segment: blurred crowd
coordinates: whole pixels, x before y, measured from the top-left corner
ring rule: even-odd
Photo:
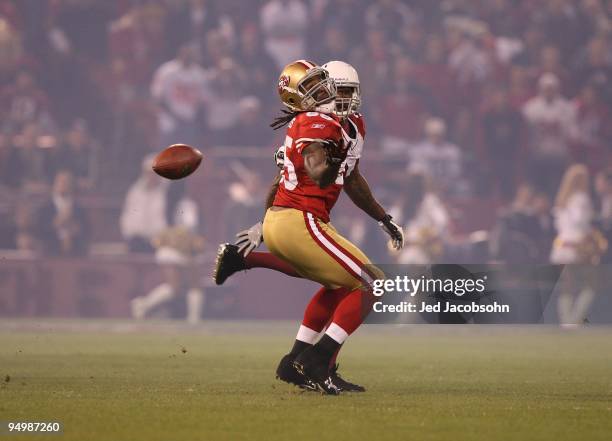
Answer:
[[[468,198],[493,201],[492,209],[500,209],[497,222],[485,234],[470,236],[471,254],[487,259],[549,261],[553,240],[559,233],[553,218],[563,174],[576,163],[584,164],[590,213],[589,225],[598,225],[605,237],[611,221],[612,111],[612,0],[442,0],[252,0],[0,0],[0,196],[18,196],[12,223],[0,225],[0,246],[73,254],[85,254],[92,233],[76,195],[106,193],[125,200],[125,207],[140,203],[151,214],[138,220],[125,208],[119,225],[130,251],[149,251],[152,238],[173,225],[166,209],[167,200],[181,200],[154,177],[138,176],[149,155],[172,143],[185,142],[206,149],[225,147],[257,147],[271,155],[281,136],[267,126],[279,109],[275,83],[283,64],[303,57],[321,63],[334,59],[346,60],[358,69],[368,130],[365,160],[382,164],[367,176],[377,182],[378,192],[414,237],[402,261],[457,259],[465,253],[453,238],[452,200]],[[260,207],[248,188],[264,187],[270,178],[237,155],[249,174],[228,187],[227,223],[236,221],[235,213]],[[354,240],[364,242],[369,237],[355,225],[348,225]],[[525,249],[508,251],[516,233],[526,242]],[[487,243],[486,255],[473,250],[481,240]]]

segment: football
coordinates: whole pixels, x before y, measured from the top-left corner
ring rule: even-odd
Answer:
[[[175,180],[184,178],[190,175],[197,169],[201,162],[203,157],[202,153],[197,148],[182,144],[175,144],[160,152],[155,158],[152,168],[159,175],[168,179]]]

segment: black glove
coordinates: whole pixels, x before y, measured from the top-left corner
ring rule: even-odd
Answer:
[[[344,161],[347,155],[348,151],[345,144],[344,139],[337,142],[333,140],[326,140],[322,141],[323,148],[326,150],[327,156],[327,160],[328,164],[333,165],[338,165]]]
[[[397,250],[401,249],[404,244],[404,235],[401,226],[392,221],[392,216],[386,214],[378,223],[385,232],[390,236],[393,248]]]

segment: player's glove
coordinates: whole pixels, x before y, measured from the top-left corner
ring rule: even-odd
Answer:
[[[392,215],[386,214],[378,223],[383,230],[390,236],[393,248],[397,250],[401,249],[404,244],[404,235],[401,226],[400,226],[392,220]]]
[[[236,244],[238,247],[238,253],[239,253],[246,257],[256,248],[260,245],[263,239],[263,227],[262,222],[259,222],[246,230],[240,232],[235,236],[237,237]]]
[[[344,139],[337,142],[332,140],[323,140],[322,143],[323,148],[326,150],[327,156],[327,162],[331,165],[337,165],[342,163],[345,159],[347,155],[348,151],[345,144]]]

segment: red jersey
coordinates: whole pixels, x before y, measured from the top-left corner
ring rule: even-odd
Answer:
[[[273,205],[276,206],[293,208],[311,213],[325,222],[329,222],[330,212],[337,200],[342,189],[344,178],[352,172],[361,154],[365,132],[365,127],[362,116],[358,114],[351,115],[342,126],[336,116],[316,112],[304,112],[297,115],[289,125],[284,145],[284,165],[281,175],[280,184]],[[303,149],[311,143],[320,140],[331,140],[338,143],[343,137],[349,148],[346,159],[341,165],[335,182],[325,188],[320,188],[308,175],[305,169],[302,153]]]

